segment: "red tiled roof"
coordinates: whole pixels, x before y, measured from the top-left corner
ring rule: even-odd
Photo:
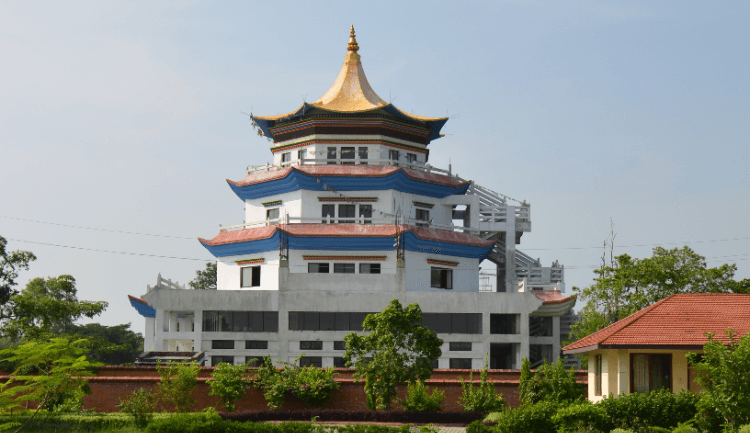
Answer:
[[[136,301],[145,305],[148,305],[146,301],[138,297],[134,297],[130,295],[127,295],[129,299]]]
[[[678,294],[672,295],[563,348],[566,353],[578,353],[603,348],[611,348],[631,346],[702,346],[707,340],[704,332],[713,332],[715,340],[729,342],[724,332],[726,328],[733,328],[740,337],[750,331],[750,294]]]
[[[434,173],[428,173],[396,166],[384,165],[312,165],[297,165],[273,171],[255,173],[247,175],[244,179],[237,181],[226,180],[234,186],[244,186],[266,182],[273,180],[284,178],[293,170],[312,176],[325,176],[378,177],[384,177],[402,170],[409,178],[420,181],[454,187],[464,186],[468,182],[459,182],[448,176]]]
[[[257,240],[270,238],[273,235],[278,226],[265,226],[267,227],[250,228],[242,230],[223,231],[213,238],[209,240],[198,238],[199,241],[204,244],[214,246],[216,245],[229,244]]]
[[[543,301],[543,305],[549,305],[560,304],[568,302],[574,299],[573,297],[569,296],[564,296],[560,291],[556,290],[532,290],[531,292],[539,299]]]
[[[494,244],[494,241],[488,241],[472,235],[454,231],[433,229],[427,228],[410,226],[409,230],[413,232],[418,238],[425,240],[437,241],[476,246],[486,247]]]

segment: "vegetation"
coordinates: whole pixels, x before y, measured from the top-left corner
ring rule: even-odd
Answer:
[[[369,333],[362,335],[351,333],[345,337],[346,349],[344,356],[348,366],[354,366],[356,370],[354,376],[358,380],[364,380],[368,409],[390,409],[391,403],[396,397],[396,385],[407,382],[411,384],[428,379],[432,372],[432,363],[440,357],[442,353],[440,348],[443,342],[436,333],[421,325],[421,310],[415,302],[404,309],[398,300],[394,299],[382,312],[368,315],[363,324],[363,329]]]
[[[493,383],[487,382],[488,358],[486,354],[484,366],[480,374],[480,385],[475,389],[473,385],[473,373],[470,373],[469,382],[464,382],[463,378],[459,377],[462,389],[462,395],[457,402],[466,412],[479,412],[483,413],[498,412],[504,410],[505,406],[505,402],[502,397],[502,394],[497,394]]]
[[[151,391],[144,388],[139,388],[119,403],[118,408],[124,413],[128,414],[132,417],[136,427],[142,429],[146,427],[152,420],[157,408],[157,397]]]
[[[259,389],[263,392],[269,408],[274,409],[279,409],[288,395],[294,395],[312,407],[319,407],[326,403],[330,398],[333,392],[341,386],[332,379],[337,374],[334,369],[327,367],[322,369],[315,367],[301,367],[297,365],[303,354],[296,358],[294,364],[281,361],[275,361],[283,367],[277,369],[268,355],[264,357],[263,364],[257,371],[256,381],[253,386]]]
[[[398,402],[404,410],[411,411],[429,411],[433,412],[442,410],[442,405],[446,398],[444,391],[434,388],[429,394],[429,388],[425,386],[424,381],[419,381],[407,385],[407,398],[403,400],[399,399]]]
[[[188,283],[191,289],[198,290],[217,290],[217,266],[216,262],[208,262],[205,269],[196,271],[196,277]]]
[[[220,363],[216,369],[212,372],[211,377],[208,383],[211,389],[209,395],[217,396],[222,400],[222,404],[226,410],[231,412],[235,410],[235,403],[243,397],[247,389],[250,385],[250,381],[247,375],[247,364],[237,365],[233,365],[225,363]]]
[[[543,401],[555,403],[574,403],[582,401],[585,397],[583,386],[576,382],[575,374],[573,369],[566,371],[560,358],[555,364],[549,365],[545,359],[543,364],[535,373],[531,373],[529,360],[525,357],[522,362],[519,389],[520,402],[525,405],[532,405]]]
[[[133,332],[130,328],[131,324],[123,324],[111,326],[107,326],[96,323],[90,323],[85,325],[72,325],[72,333],[80,338],[84,338],[90,342],[91,351],[88,355],[89,359],[109,365],[132,364],[143,351],[144,343],[144,337],[139,333]]]
[[[157,366],[157,371],[160,376],[160,380],[157,385],[157,394],[163,402],[173,405],[175,412],[181,413],[190,412],[192,406],[197,403],[195,399],[192,395],[193,390],[197,387],[197,378],[200,371],[200,366],[194,361],[187,363],[174,362],[170,361],[166,366],[159,364]]]
[[[36,260],[36,256],[33,253],[25,251],[6,251],[7,241],[4,237],[0,236],[0,307],[4,306],[9,300],[11,296],[17,293],[14,289],[16,284],[15,280],[18,276],[18,270],[28,270],[30,262]]]

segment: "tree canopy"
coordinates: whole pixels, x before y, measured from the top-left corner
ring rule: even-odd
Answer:
[[[217,264],[214,262],[208,262],[205,269],[196,271],[196,277],[188,283],[191,289],[198,290],[217,290]]]
[[[111,326],[102,325],[98,323],[91,323],[83,325],[73,325],[72,333],[81,338],[85,338],[90,344],[91,352],[87,355],[90,360],[112,365],[116,365],[133,363],[139,355],[143,352],[144,344],[144,339],[142,335],[131,330],[129,323]]]
[[[36,259],[33,253],[25,251],[6,251],[7,240],[0,235],[0,306],[6,304],[12,295],[17,292],[13,288],[16,284],[15,280],[18,276],[18,271],[22,269],[28,270],[30,262]]]
[[[406,382],[412,383],[428,379],[432,372],[432,363],[440,357],[442,353],[440,348],[443,342],[436,333],[421,325],[422,314],[419,305],[415,303],[408,306],[404,309],[397,299],[393,299],[382,312],[368,315],[362,325],[367,334],[361,335],[352,332],[344,338],[346,349],[344,356],[348,366],[354,365],[356,370],[354,376],[359,380],[365,379],[365,390],[367,397],[367,405],[369,409],[382,408],[389,409],[392,401],[396,396],[396,385]]]
[[[581,310],[581,320],[572,327],[572,337],[579,339],[632,314],[670,295],[680,293],[750,293],[750,279],[735,281],[736,264],[726,264],[713,268],[708,268],[704,257],[686,246],[682,248],[667,249],[660,247],[654,248],[652,258],[638,259],[625,254],[614,257],[611,264],[594,271],[596,276],[592,285],[583,289],[573,288],[585,305]]]

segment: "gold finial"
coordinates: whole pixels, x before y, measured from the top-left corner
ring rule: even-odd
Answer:
[[[355,31],[353,25],[351,25],[350,35],[350,39],[348,45],[347,50],[357,52],[359,49],[356,39]]]

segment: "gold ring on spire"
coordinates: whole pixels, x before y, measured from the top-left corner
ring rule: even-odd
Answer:
[[[350,38],[347,49],[348,51],[352,51],[357,52],[359,49],[356,39],[355,31],[352,23],[350,33]]]

